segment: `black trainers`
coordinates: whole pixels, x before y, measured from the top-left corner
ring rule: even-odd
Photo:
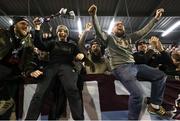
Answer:
[[[6,101],[2,101],[0,107],[0,115],[2,115],[10,109],[14,104],[14,100],[12,98]]]
[[[170,111],[166,111],[161,105],[159,109],[156,109],[151,106],[151,104],[149,104],[148,107],[148,109],[147,109],[150,114],[157,115],[161,117],[161,118],[170,119],[171,119],[173,115]]]

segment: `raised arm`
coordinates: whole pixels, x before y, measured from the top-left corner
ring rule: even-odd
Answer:
[[[80,40],[78,41],[78,45],[81,52],[85,53],[87,56],[87,51],[85,47],[85,41],[87,37],[89,32],[92,28],[93,27],[92,23],[87,23],[85,26],[85,30],[80,37]]]
[[[96,35],[100,37],[104,40],[107,40],[107,33],[103,32],[101,28],[96,14],[97,12],[97,6],[93,5],[89,7],[91,8],[88,9],[89,14],[92,16],[92,20],[96,33]]]
[[[35,31],[34,34],[34,45],[39,49],[44,51],[48,51],[51,50],[52,46],[54,45],[54,41],[50,40],[46,41],[43,41],[42,34],[41,30],[40,32],[41,27],[41,23],[42,24],[37,16],[33,21]]]
[[[140,30],[135,32],[132,34],[130,36],[132,40],[132,42],[134,42],[139,39],[146,35],[146,33],[147,35],[149,31],[150,33],[150,31],[160,19],[164,11],[164,9],[162,8],[158,9],[156,11],[155,17],[144,27]]]
[[[173,61],[172,60],[168,52],[165,51],[161,42],[159,38],[155,36],[152,36],[149,40],[149,44],[155,49],[156,49],[157,52],[158,50],[159,55],[156,60],[158,62],[156,63],[165,64],[169,64]]]

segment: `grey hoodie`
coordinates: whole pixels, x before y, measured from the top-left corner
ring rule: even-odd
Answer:
[[[130,63],[134,63],[135,62],[133,57],[132,54],[132,49],[130,45],[131,42],[134,42],[138,40],[147,34],[154,26],[157,21],[154,17],[144,28],[131,34],[120,37],[115,36],[113,33],[109,35],[105,32],[101,30],[98,20],[96,15],[93,16],[92,17],[94,26],[97,36],[101,37],[104,43],[108,49],[110,54],[110,64],[112,69],[116,68],[117,67],[122,64]]]

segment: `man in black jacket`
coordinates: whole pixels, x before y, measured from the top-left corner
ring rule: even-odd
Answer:
[[[33,46],[31,38],[29,34],[29,28],[28,30],[29,25],[29,21],[24,17],[14,17],[14,23],[10,28],[10,30],[5,30],[1,29],[0,32],[0,114],[3,118],[4,119],[8,119],[8,117],[3,117],[3,116],[7,111],[11,109],[11,108],[14,104],[13,94],[10,94],[13,92],[9,92],[8,89],[10,85],[17,85],[17,80],[22,80],[18,77],[20,77],[22,71],[26,71],[30,69],[32,66],[31,60],[33,52]]]
[[[166,73],[168,71],[169,67],[174,67],[172,60],[168,52],[166,52],[161,43],[158,37],[154,36],[153,36],[149,39],[149,43],[151,47],[152,48],[149,48],[147,42],[145,40],[141,40],[136,42],[136,46],[137,52],[134,53],[133,56],[135,60],[135,63],[138,64],[146,64],[152,67],[158,68]]]
[[[59,25],[57,28],[56,32],[58,37],[58,40],[45,41],[42,41],[42,35],[40,31],[41,23],[39,20],[39,18],[35,18],[34,22],[35,30],[35,35],[34,42],[35,46],[42,50],[49,51],[49,62],[47,66],[44,70],[43,72],[38,70],[32,73],[31,72],[31,76],[38,77],[42,74],[42,81],[39,82],[36,89],[35,93],[31,101],[26,118],[28,120],[37,120],[40,113],[42,107],[43,101],[48,93],[48,92],[52,87],[56,80],[60,81],[64,89],[69,102],[70,107],[73,119],[76,120],[82,120],[84,119],[82,102],[77,85],[78,76],[78,72],[74,69],[73,60],[81,60],[84,58],[84,54],[82,54],[74,44],[68,42],[67,38],[69,34],[69,31],[67,27],[63,25]]]

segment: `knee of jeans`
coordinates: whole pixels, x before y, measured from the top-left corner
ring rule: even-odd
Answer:
[[[160,80],[163,80],[161,81],[166,82],[167,76],[164,72],[162,72]]]
[[[167,78],[167,76],[164,72],[160,71],[159,70],[159,74],[158,72],[157,74],[154,78],[154,80],[163,80],[161,81],[165,82]]]
[[[165,83],[167,79],[167,75],[165,73],[164,76],[162,78],[163,82]]]
[[[130,96],[132,96],[134,100],[137,100],[141,102],[141,100],[142,102],[145,97],[145,94],[141,93],[133,93],[135,94]]]

